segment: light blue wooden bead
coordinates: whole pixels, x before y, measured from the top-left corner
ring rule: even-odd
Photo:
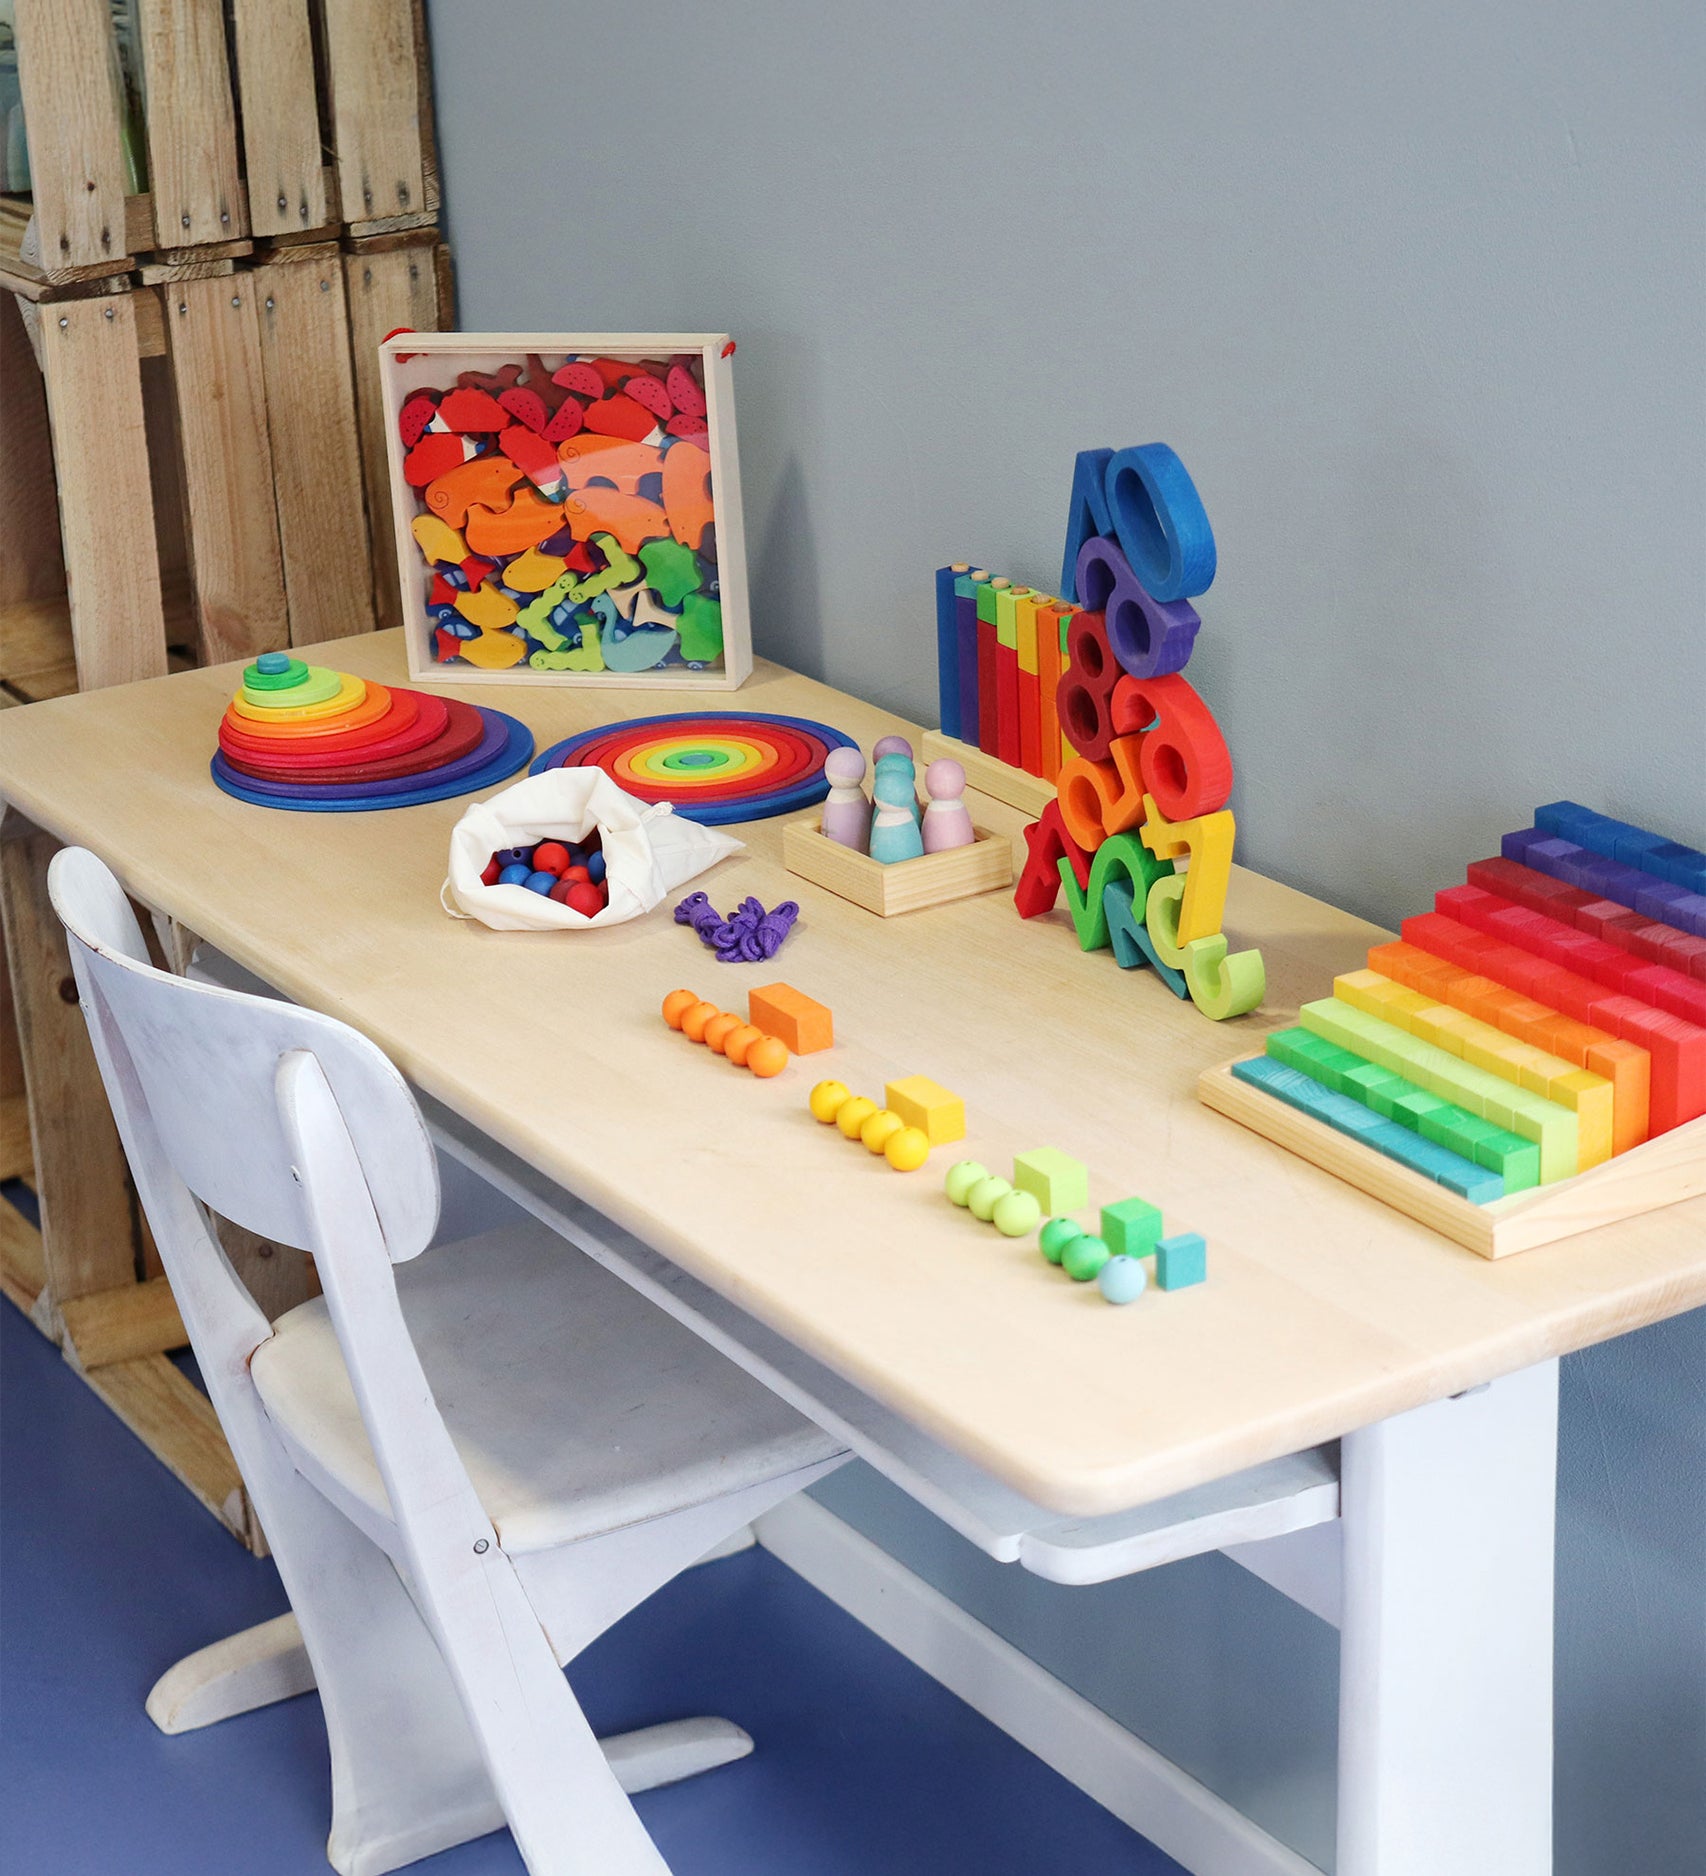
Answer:
[[[1096,1280],[1105,1299],[1112,1304],[1128,1304],[1136,1300],[1147,1286],[1147,1272],[1144,1263],[1136,1258],[1121,1255],[1112,1257],[1100,1268]]]

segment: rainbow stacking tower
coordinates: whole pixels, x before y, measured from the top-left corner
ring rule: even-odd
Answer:
[[[226,793],[257,805],[294,810],[347,812],[407,806],[465,794],[506,778],[524,765],[533,752],[532,736],[522,723],[502,713],[317,667],[282,652],[263,654],[245,669],[243,681],[219,727],[219,750],[212,760],[212,778]]]
[[[1229,953],[1222,926],[1235,835],[1230,752],[1211,711],[1183,674],[1202,622],[1191,602],[1215,577],[1216,549],[1206,513],[1185,465],[1167,445],[1081,451],[1075,464],[1061,580],[1075,598],[1067,604],[966,567],[946,567],[937,573],[939,692],[947,754],[963,743],[1054,785],[1054,796],[1025,835],[1029,856],[1014,897],[1022,918],[1049,912],[1063,891],[1082,950],[1110,948],[1122,969],[1152,966],[1173,992],[1218,1021],[1256,1008],[1266,988],[1260,952]],[[969,772],[973,787],[990,787],[989,777]]]
[[[1404,920],[1399,941],[1373,947],[1366,968],[1336,978],[1333,997],[1302,1006],[1299,1025],[1270,1035],[1264,1055],[1230,1065],[1233,1077],[1480,1206],[1584,1174],[1706,1115],[1706,855],[1569,802],[1539,808],[1534,826],[1505,836],[1501,855],[1469,866],[1466,884],[1438,892],[1432,911]],[[1696,1175],[1706,1179],[1706,1128],[1688,1135]]]

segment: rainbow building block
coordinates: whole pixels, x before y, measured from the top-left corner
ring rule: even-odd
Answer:
[[[1080,1209],[1089,1203],[1088,1169],[1084,1163],[1055,1148],[1043,1146],[1015,1156],[1012,1182],[1016,1189],[1032,1193],[1046,1215],[1061,1215]]]
[[[1533,825],[1505,837],[1500,856],[1471,863],[1466,884],[1437,893],[1433,910],[1404,920],[1401,939],[1371,948],[1367,968],[1337,977],[1332,998],[1304,1004],[1298,1026],[1269,1036],[1264,1056],[1233,1065],[1234,1076],[1481,1204],[1584,1172],[1706,1113],[1706,939],[1694,927],[1699,850],[1565,801],[1537,809]]]

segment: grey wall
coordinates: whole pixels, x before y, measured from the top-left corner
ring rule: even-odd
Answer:
[[[465,328],[732,330],[759,650],[933,720],[930,569],[968,557],[1040,586],[1056,581],[1072,452],[1164,437],[1184,455],[1216,524],[1221,562],[1191,675],[1215,707],[1239,762],[1241,858],[1386,921],[1415,908],[1538,802],[1565,793],[1684,838],[1706,835],[1706,247],[1706,15],[1694,0],[1417,0],[1417,4],[939,4],[552,6],[540,0],[437,1],[432,18],[442,156]],[[1560,1861],[1564,1876],[1706,1868],[1706,1324],[1699,1315],[1567,1364],[1560,1559]],[[1320,1862],[1330,1837],[1333,1636],[1217,1559],[1071,1599],[987,1566],[872,1481],[850,1480],[835,1501],[872,1532]]]

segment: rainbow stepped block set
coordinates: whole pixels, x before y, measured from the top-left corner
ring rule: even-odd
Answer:
[[[250,663],[221,723],[211,776],[224,792],[256,805],[300,811],[349,812],[416,805],[469,793],[506,778],[526,764],[534,748],[530,731],[505,713],[317,667],[284,652],[271,652]]]
[[[1473,1205],[1487,1205],[1585,1174],[1706,1116],[1706,856],[1568,801],[1539,808],[1533,826],[1503,837],[1501,856],[1472,863],[1465,884],[1437,893],[1432,911],[1404,920],[1399,941],[1374,946],[1366,968],[1337,978],[1333,997],[1302,1006],[1299,1024],[1270,1036],[1263,1056],[1230,1065],[1233,1077],[1412,1170]],[[1706,1131],[1697,1125],[1682,1143],[1699,1179],[1706,1184]]]
[[[1153,967],[1172,991],[1218,1021],[1256,1008],[1265,992],[1265,969],[1255,949],[1230,955],[1221,927],[1235,839],[1230,752],[1211,711],[1183,674],[1202,624],[1191,600],[1206,591],[1217,569],[1213,533],[1192,480],[1175,452],[1158,444],[1081,452],[1076,458],[1061,583],[1074,597],[1066,603],[967,567],[946,567],[937,574],[938,659],[943,733],[1055,785],[1055,797],[1026,833],[1028,859],[1014,898],[1022,918],[1034,918],[1054,907],[1063,890],[1083,950],[1111,948],[1121,968]]]

